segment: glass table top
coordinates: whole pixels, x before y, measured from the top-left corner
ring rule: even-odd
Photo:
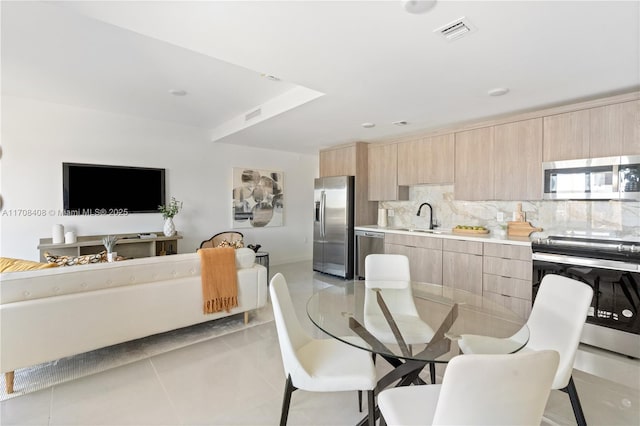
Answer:
[[[447,362],[461,352],[457,343],[462,335],[474,335],[487,336],[496,339],[486,339],[487,353],[513,353],[525,346],[529,338],[529,332],[524,319],[508,309],[484,297],[464,291],[431,284],[413,283],[412,293],[419,324],[407,325],[413,318],[398,314],[396,302],[387,289],[366,288],[365,281],[354,281],[342,286],[331,286],[321,290],[311,296],[307,303],[307,314],[313,324],[330,336],[353,346],[387,357],[409,360],[432,362]],[[372,314],[371,304],[375,299],[379,315]],[[385,307],[389,316],[384,316]],[[368,297],[367,308],[365,301]]]

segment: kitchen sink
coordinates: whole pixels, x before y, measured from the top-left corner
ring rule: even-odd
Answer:
[[[447,231],[431,229],[410,228],[394,228],[394,229],[402,231],[415,232],[425,233],[434,234],[440,234],[447,233]]]

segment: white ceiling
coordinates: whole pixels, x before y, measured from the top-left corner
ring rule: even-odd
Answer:
[[[2,1],[2,93],[201,127],[210,131],[212,141],[312,154],[322,147],[359,140],[372,141],[455,123],[537,108],[640,88],[640,1],[440,1],[427,14],[408,14],[399,1],[262,1],[18,2]],[[464,16],[477,30],[454,42],[446,41],[433,30]],[[489,97],[487,90],[507,86],[511,91],[503,97]],[[169,89],[184,89],[188,95],[179,98],[168,93]],[[246,121],[245,116],[260,107],[262,115]],[[402,128],[391,124],[404,119],[410,124]],[[373,129],[361,128],[363,121],[377,124]],[[280,81],[263,78],[262,74],[278,76]]]

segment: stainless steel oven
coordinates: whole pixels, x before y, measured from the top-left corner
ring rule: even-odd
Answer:
[[[604,240],[589,238],[561,237],[550,237],[532,241],[533,259],[533,290],[534,298],[541,280],[547,274],[552,273],[577,279],[591,286],[595,291],[581,339],[583,343],[613,351],[633,357],[640,358],[640,316],[638,310],[640,303],[640,242],[616,240]]]

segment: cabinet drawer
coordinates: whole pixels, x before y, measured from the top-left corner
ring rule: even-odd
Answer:
[[[508,296],[516,297],[530,301],[532,297],[532,282],[530,281],[506,277],[484,273],[483,276],[483,292],[487,291]]]
[[[385,233],[385,244],[393,244],[424,248],[435,249],[442,250],[442,239],[438,238],[412,235],[401,234]]]
[[[531,302],[527,300],[514,297],[507,296],[495,293],[489,292],[484,292],[483,297],[495,303],[508,309],[513,312],[520,317],[524,319],[528,318],[531,312]]]
[[[531,247],[506,244],[484,243],[484,255],[487,256],[521,260],[525,260],[531,261],[532,255]]]
[[[479,255],[483,255],[483,243],[479,242],[449,239],[443,240],[443,250],[455,252],[472,254]]]
[[[483,263],[483,272],[488,274],[497,275],[505,277],[516,278],[523,280],[530,281],[532,280],[532,262],[530,261],[516,260],[484,256]]]

